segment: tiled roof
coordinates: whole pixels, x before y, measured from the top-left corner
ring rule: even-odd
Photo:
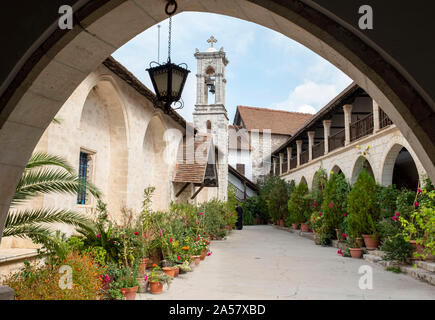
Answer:
[[[251,147],[249,139],[249,134],[247,130],[240,127],[241,126],[230,125],[228,127],[228,148],[230,149],[243,150],[251,150]]]
[[[285,111],[262,108],[243,106],[238,106],[237,110],[242,120],[244,125],[248,131],[256,129],[262,130],[266,129],[270,129],[273,134],[291,135],[297,131],[301,126],[313,116],[312,114]]]
[[[194,145],[194,151],[195,159],[188,159],[193,161],[180,161],[180,158],[177,164],[174,177],[173,182],[182,182],[187,183],[202,184],[204,180],[207,164],[209,156],[210,148],[212,141],[211,135],[203,133],[199,133],[195,136]],[[186,144],[184,142],[183,147],[183,155],[185,155]]]

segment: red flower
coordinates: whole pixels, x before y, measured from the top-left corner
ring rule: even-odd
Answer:
[[[417,190],[418,193],[422,193],[422,191],[420,188],[418,189]]]
[[[319,212],[319,216],[322,216],[322,214],[323,213]]]
[[[345,213],[344,216],[345,218],[347,215],[347,213]]]
[[[400,215],[399,212],[396,212],[395,215],[397,217],[401,216]]]
[[[395,221],[398,221],[398,218],[395,216],[394,216],[391,218]]]
[[[419,207],[419,203],[417,202],[414,203],[415,207]]]
[[[137,235],[140,233],[136,232],[133,234]]]
[[[329,205],[330,209],[331,208],[333,207],[333,203],[331,202]]]
[[[177,260],[181,260],[181,257],[179,256],[177,256]]]
[[[174,240],[171,238],[168,240],[171,242]]]
[[[342,232],[342,237],[345,238],[347,237],[347,234],[343,233]]]

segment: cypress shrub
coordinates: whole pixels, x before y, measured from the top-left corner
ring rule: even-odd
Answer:
[[[347,207],[349,216],[348,215],[347,222],[348,230],[351,237],[356,238],[361,237],[362,234],[376,234],[377,230],[375,224],[379,217],[379,209],[376,204],[375,196],[376,188],[376,183],[372,176],[367,173],[364,169],[358,176],[355,184],[349,194]]]
[[[309,193],[307,185],[304,183],[300,183],[294,190],[290,197],[288,204],[288,209],[289,215],[288,224],[295,223],[304,223],[310,218],[311,212],[311,200],[308,195]]]

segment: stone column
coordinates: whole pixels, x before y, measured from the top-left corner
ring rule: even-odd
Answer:
[[[378,132],[380,129],[380,120],[379,115],[380,117],[379,110],[379,106],[375,100],[372,100],[373,104],[373,114],[374,128],[373,132],[374,134]]]
[[[313,157],[312,151],[314,143],[314,141],[315,131],[308,131],[307,133],[309,141],[309,147],[308,145],[309,155],[309,161],[311,161]]]
[[[330,130],[332,121],[330,120],[323,120],[324,134],[324,153],[325,155],[328,154],[329,150],[329,142]]]
[[[273,175],[276,175],[276,170],[277,158],[273,158]]]
[[[349,145],[350,143],[350,130],[351,118],[352,106],[351,104],[347,104],[343,106],[344,114],[345,135],[345,146]]]
[[[284,173],[282,170],[282,167],[284,158],[284,154],[282,153],[280,153],[279,156],[279,173],[280,175]]]
[[[296,141],[297,149],[297,167],[301,166],[300,165],[300,157],[302,149],[302,145],[303,141],[302,140],[298,140]]]
[[[286,171],[290,171],[291,167],[290,169],[291,158],[292,152],[292,147],[287,147],[287,156],[288,170]]]

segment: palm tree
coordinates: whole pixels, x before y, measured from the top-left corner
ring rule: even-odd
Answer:
[[[65,209],[42,208],[38,209],[14,209],[15,206],[40,195],[51,193],[72,194],[76,195],[85,188],[95,197],[99,199],[101,194],[99,190],[92,184],[80,178],[73,172],[73,168],[63,158],[53,155],[39,152],[32,155],[16,188],[4,229],[3,236],[15,236],[23,238],[29,238],[36,243],[50,245],[51,247],[56,246],[58,236],[50,229],[50,224],[57,223],[61,223],[87,229],[90,221],[86,216],[71,210]]]

